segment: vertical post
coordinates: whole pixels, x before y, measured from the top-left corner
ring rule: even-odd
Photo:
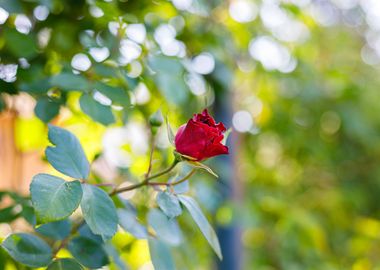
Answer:
[[[15,143],[15,123],[17,115],[16,111],[10,110],[5,110],[0,115],[0,179],[1,177],[0,186],[0,190],[7,190],[20,191],[22,175],[21,167],[22,161],[22,155],[20,151],[16,148]]]
[[[228,138],[229,155],[219,157],[217,160],[218,164],[217,165],[220,178],[218,188],[224,202],[229,201],[233,202],[233,204],[238,205],[241,200],[241,191],[235,164],[236,156],[236,147],[237,145],[236,134],[231,133],[229,140]],[[232,224],[222,225],[218,225],[217,230],[218,237],[220,241],[222,252],[224,259],[217,262],[217,269],[222,270],[237,270],[241,269],[242,256],[241,237],[241,231],[236,221],[232,221]],[[222,121],[228,127],[232,127],[232,120],[233,109],[231,92],[227,91],[221,91],[216,95],[215,106],[215,114],[218,121]]]

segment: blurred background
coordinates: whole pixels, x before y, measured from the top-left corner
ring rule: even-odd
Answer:
[[[208,164],[222,177],[217,181],[203,173],[191,179],[191,189],[217,230],[225,259],[219,263],[187,215],[180,220],[186,242],[174,252],[178,269],[317,270],[344,269],[363,270],[380,269],[380,75],[380,0],[171,0],[140,1],[104,0],[0,0],[0,146],[0,189],[13,191],[26,196],[32,176],[39,172],[53,172],[44,159],[43,150],[48,145],[46,122],[62,126],[79,136],[89,160],[94,160],[92,178],[105,182],[122,183],[126,175],[138,178],[146,171],[149,157],[149,131],[146,119],[160,108],[175,130],[195,113],[207,106],[218,121],[222,121],[234,130],[227,141],[232,153],[228,156],[215,158]],[[152,269],[146,242],[127,235],[117,235],[113,241],[122,251],[122,258],[134,269]],[[26,229],[17,202],[4,195],[0,203],[0,239],[14,230]],[[164,127],[157,133],[154,171],[170,163],[172,150]],[[0,269],[18,269],[8,257],[0,251]],[[147,204],[138,193],[130,192],[125,195],[142,209]]]

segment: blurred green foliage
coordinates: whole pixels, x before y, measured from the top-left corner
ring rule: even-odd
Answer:
[[[0,28],[0,92],[0,109],[5,109],[6,94],[28,93],[36,99],[35,115],[45,122],[57,119],[78,133],[91,160],[102,154],[101,138],[108,131],[97,122],[112,128],[133,122],[146,123],[150,115],[160,108],[176,126],[203,107],[212,106],[221,93],[229,93],[229,101],[237,111],[248,112],[253,122],[249,125],[237,117],[233,123],[242,133],[233,132],[232,139],[237,139],[236,156],[233,182],[238,192],[236,201],[221,201],[214,182],[202,174],[195,179],[192,190],[206,209],[215,212],[215,222],[221,226],[238,225],[242,230],[243,269],[269,270],[274,269],[346,269],[361,270],[380,269],[380,207],[380,171],[378,167],[380,148],[379,131],[380,99],[378,69],[379,57],[376,53],[377,28],[374,24],[376,1],[306,1],[299,0],[267,1],[163,1],[74,1],[42,0],[38,1],[2,0],[0,6],[10,14]],[[180,269],[209,269],[214,257],[186,215],[181,221],[189,247],[177,252],[175,257]],[[46,135],[46,130],[36,120],[22,119],[18,123],[18,144],[23,150],[42,149],[47,143],[40,138]],[[146,260],[147,242],[117,235],[113,241],[122,252],[121,257],[137,270]],[[119,170],[121,174],[141,175],[148,161],[143,155],[134,153],[128,140],[122,148],[134,159],[133,166]],[[203,53],[211,54],[215,66],[210,73],[204,72],[205,62],[196,67],[194,57]],[[128,25],[142,24],[147,38],[134,34]],[[18,64],[17,74],[8,78],[4,69],[8,64]],[[167,149],[162,147],[155,158],[170,159]],[[38,20],[44,14],[36,12],[36,6],[48,8],[48,17]],[[138,194],[132,199],[141,203],[147,200],[146,194]],[[27,21],[20,19],[17,14],[25,14],[29,19],[29,31]],[[3,215],[8,209],[0,211],[1,221],[9,222]],[[78,53],[81,61],[75,65],[74,60]],[[249,3],[239,9],[237,2]],[[148,211],[142,205],[138,211]]]

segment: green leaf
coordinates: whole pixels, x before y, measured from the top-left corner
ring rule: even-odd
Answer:
[[[48,136],[51,143],[55,145],[55,147],[48,147],[45,152],[48,161],[54,168],[62,173],[77,179],[85,179],[88,177],[90,170],[90,166],[79,141],[73,134],[64,129],[51,125],[49,125],[49,132]]]
[[[181,76],[174,76],[173,78],[173,74],[158,73],[155,79],[155,80],[159,87],[159,89],[167,101],[172,103],[175,104],[184,104],[187,99],[189,92],[189,91],[183,77]],[[177,71],[180,72],[182,71]]]
[[[168,246],[160,240],[152,238],[149,238],[148,242],[149,246],[149,249],[151,260],[155,270],[173,270],[176,268],[175,267],[170,250]]]
[[[163,55],[155,55],[157,56],[152,56],[148,59],[150,67],[156,71],[162,72],[168,74],[173,74],[171,75],[178,74],[179,71],[183,72],[184,68],[182,64],[178,59],[179,58],[165,56]]]
[[[186,162],[191,166],[197,168],[202,169],[206,171],[217,178],[218,178],[218,176],[211,168],[204,164],[200,162],[188,160]]]
[[[28,205],[23,205],[23,209],[22,210],[21,215],[27,222],[33,226],[37,225],[36,224],[36,218],[35,211],[33,207]]]
[[[48,97],[45,97],[38,99],[37,103],[35,107],[34,111],[37,117],[41,119],[43,122],[47,123],[51,120],[58,115],[60,108],[60,103],[55,102],[48,98]]]
[[[22,91],[30,93],[30,94],[43,95],[47,93],[51,87],[50,81],[48,78],[45,78],[41,79],[36,79],[35,81],[29,82],[25,82],[25,81],[20,83],[19,88]]]
[[[111,77],[115,76],[116,69],[113,67],[108,66],[103,63],[95,63],[94,65],[93,63],[93,68],[96,74],[102,77]]]
[[[101,236],[94,234],[86,223],[84,223],[79,229],[78,231],[80,236],[82,236],[93,240],[99,243],[103,243],[104,242]]]
[[[114,123],[115,119],[110,106],[106,106],[94,100],[92,96],[87,94],[83,94],[80,98],[79,103],[80,101],[80,106],[83,112],[88,115],[91,119],[104,125],[108,125]]]
[[[18,32],[17,30],[9,28],[5,28],[4,30],[5,44],[8,50],[15,56],[19,58],[23,57],[24,58],[30,59],[36,56],[37,54],[36,40],[34,36],[31,34],[26,35]]]
[[[154,79],[159,89],[165,98],[170,102],[176,104],[180,103],[184,103],[187,99],[189,91],[183,77],[184,71],[185,71],[183,65],[179,62],[177,58],[172,57],[160,56],[154,56],[149,59],[149,64],[156,73]]]
[[[126,107],[130,106],[130,99],[128,94],[126,91],[119,87],[110,86],[106,84],[99,82],[97,82],[94,86],[95,89],[101,93],[106,96],[111,100],[113,104],[118,104],[123,106]]]
[[[32,202],[36,213],[37,219],[40,223],[46,223],[63,219],[71,215],[79,206],[82,196],[82,190],[80,182],[76,180],[69,182],[58,177],[46,174],[38,174],[33,179],[30,188]]]
[[[36,230],[38,233],[55,240],[62,240],[69,236],[70,235],[71,227],[71,223],[69,220],[65,219],[65,220],[58,221],[49,223],[39,226]]]
[[[68,258],[64,258],[62,259],[58,259],[56,260],[48,266],[47,270],[83,270],[83,267],[73,259]]]
[[[0,223],[9,223],[14,220],[18,218],[20,215],[20,213],[16,211],[18,205],[14,205],[0,209]]]
[[[84,92],[88,91],[90,89],[90,85],[89,83],[83,76],[70,73],[61,73],[51,78],[50,82],[52,86],[55,86],[67,91],[73,90]]]
[[[177,216],[181,215],[182,211],[178,198],[174,195],[168,192],[159,192],[156,198],[157,202],[157,203],[161,209],[169,218],[173,218]]]
[[[118,219],[116,210],[115,206],[113,202],[107,193],[101,189],[95,186],[87,184],[83,184],[83,198],[81,203],[81,207],[83,214],[85,220],[88,225],[93,233],[101,236],[103,239],[105,241],[111,238],[116,233],[117,229]]]
[[[134,236],[139,239],[145,239],[148,237],[148,233],[146,227],[139,223],[137,219],[136,214],[129,210],[125,209],[118,209],[117,212],[120,226],[126,231],[130,233]]]
[[[52,252],[50,247],[42,240],[36,236],[30,234],[22,233],[15,233],[17,234],[12,234],[5,239],[1,245],[9,254],[13,259],[22,264],[32,267],[40,267],[47,266],[50,262],[52,258]]]
[[[3,93],[8,93],[12,95],[16,94],[18,93],[18,89],[16,89],[16,85],[15,82],[9,83],[2,80],[0,80],[0,94]]]
[[[71,240],[68,245],[68,249],[73,256],[78,262],[87,267],[92,268],[99,268],[109,263],[107,255],[102,245],[91,239],[79,236]]]
[[[178,197],[181,202],[187,209],[198,226],[206,239],[217,255],[222,261],[222,255],[220,246],[219,241],[215,232],[207,220],[199,206],[197,202],[192,198],[188,196],[182,195],[178,195]]]
[[[189,191],[189,181],[187,180],[185,181],[180,183],[173,186],[172,187],[173,192],[176,194],[180,194],[185,193]],[[180,180],[186,175],[177,175],[169,179],[168,183],[172,183]]]
[[[18,1],[14,1],[0,0],[0,7],[1,7],[5,10],[10,13],[22,13],[24,11],[22,7],[20,2]]]
[[[158,209],[151,209],[148,214],[148,222],[151,227],[156,231],[157,237],[169,244],[176,246],[180,244],[182,240],[182,234],[179,227],[177,222],[174,218],[170,219]]]
[[[118,270],[128,270],[128,268],[126,264],[120,257],[120,255],[118,251],[115,247],[115,246],[110,243],[107,243],[104,247],[105,250],[109,257],[112,261],[117,267]]]
[[[9,220],[12,215],[14,218],[23,217],[27,222],[33,226],[35,226],[36,222],[35,211],[33,207],[32,206],[32,201],[28,198],[18,194],[14,192],[5,191],[1,191],[3,192],[0,192],[0,206],[5,195],[9,196],[14,202],[15,204],[9,207],[1,209],[0,212],[0,223],[4,222],[6,223],[10,222]],[[20,206],[22,207],[21,211],[19,210]]]

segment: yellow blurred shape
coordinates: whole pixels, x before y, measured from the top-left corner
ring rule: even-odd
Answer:
[[[123,232],[119,230],[112,239],[112,242],[115,246],[116,247],[121,249],[122,248],[128,244],[130,244],[134,239],[134,238],[131,234]]]
[[[259,140],[259,146],[256,155],[257,162],[261,165],[266,168],[273,168],[277,165],[280,160],[282,156],[283,151],[282,147],[281,142],[277,135],[270,133],[266,133],[261,136]]]
[[[302,209],[298,209],[294,211],[293,216],[294,220],[300,225],[306,236],[310,242],[311,245],[321,252],[327,252],[328,250],[328,246],[325,232],[318,222],[308,213],[302,210]]]
[[[372,218],[368,218],[364,217],[362,218],[358,218],[355,222],[355,229],[360,233],[368,237],[375,238],[379,238],[380,234],[380,221]]]
[[[30,118],[17,118],[15,125],[15,140],[17,148],[23,152],[27,151],[31,151],[40,149],[47,145],[48,142],[47,137],[47,130],[45,124],[40,120],[34,116]]]
[[[90,162],[94,159],[95,155],[99,153],[102,149],[102,138],[105,131],[105,127],[99,124],[92,122],[90,122],[83,125],[73,127],[72,129],[74,132],[78,137],[83,147],[84,151]]]
[[[264,244],[264,243],[266,239],[266,233],[264,229],[260,228],[251,228],[244,231],[243,232],[241,238],[241,240],[244,246],[248,247],[252,247],[254,246],[259,247]]]
[[[369,260],[364,258],[362,259],[360,259],[355,262],[352,267],[352,270],[371,270],[373,269],[371,264]]]
[[[261,126],[268,122],[270,120],[272,112],[271,111],[270,107],[264,103],[263,104],[262,109],[260,114],[256,117],[255,118],[255,122],[256,122],[258,126]]]
[[[90,162],[94,159],[95,155],[101,151],[102,147],[102,138],[106,129],[106,127],[99,123],[93,121],[86,115],[81,111],[79,104],[80,93],[70,92],[67,101],[67,105],[71,110],[62,110],[63,112],[59,122],[57,125],[61,127],[66,129],[74,134],[79,140],[84,150],[84,151]]]
[[[281,201],[278,199],[274,197],[269,196],[265,196],[259,201],[260,207],[261,207],[263,211],[271,213],[283,213],[287,211],[286,206],[283,201]]]
[[[7,263],[4,270],[19,270],[12,264],[8,263],[8,265]]]
[[[327,250],[327,244],[325,234],[323,230],[319,226],[315,225],[312,226],[307,229],[309,236],[312,240],[314,244],[317,248],[318,250],[323,252]]]
[[[231,207],[226,205],[219,208],[216,213],[216,219],[219,224],[223,225],[227,225],[231,223],[233,218],[233,212]]]
[[[60,54],[59,54],[54,51],[49,51],[47,59],[48,60],[45,66],[45,71],[48,73],[56,74],[60,72],[62,68],[61,63],[60,65],[61,58]]]
[[[61,249],[57,254],[57,258],[72,258],[72,257],[71,253],[67,250],[65,249]]]
[[[95,155],[99,153],[102,149],[102,138],[106,128],[103,126],[94,122],[84,122],[79,119],[78,122],[66,122],[61,126],[66,129],[75,135],[79,140],[84,150],[84,151],[90,162],[94,159]]]
[[[367,238],[360,237],[356,237],[352,239],[349,244],[350,252],[353,256],[359,256],[364,255],[370,250],[372,241]]]
[[[317,28],[318,26],[318,25],[313,18],[309,16],[305,16],[304,14],[300,14],[300,18],[306,25],[310,30],[314,28]]]
[[[70,114],[77,113],[75,112],[82,113],[79,111],[81,111],[80,107],[79,100],[82,94],[83,93],[75,92],[70,92],[68,96],[67,94],[67,100],[66,105],[67,103],[68,108],[71,108],[70,109],[67,116],[72,115]]]
[[[121,146],[121,149],[127,152],[131,152],[132,150],[131,145],[129,144],[125,144]]]
[[[321,117],[320,122],[321,130],[328,135],[332,135],[336,133],[339,129],[341,124],[341,120],[338,114],[332,111],[328,111],[324,113],[323,113]]]
[[[282,159],[280,164],[277,166],[277,170],[275,172],[277,182],[279,185],[283,185],[285,186],[294,184],[297,179],[302,172],[302,167],[298,164],[296,160],[288,159]]]
[[[133,174],[138,175],[140,175],[146,172],[148,168],[149,157],[147,156],[137,156],[133,157],[133,162],[131,165],[130,170]]]
[[[154,9],[152,9],[152,13],[154,13],[165,19],[169,19],[177,15],[177,12],[175,8],[170,3],[160,2],[160,4],[158,5],[154,5]]]
[[[148,242],[145,240],[136,240],[132,245],[130,252],[126,254],[122,254],[122,258],[127,260],[132,269],[137,269],[143,265],[144,264],[150,261],[150,257],[149,253]]]

